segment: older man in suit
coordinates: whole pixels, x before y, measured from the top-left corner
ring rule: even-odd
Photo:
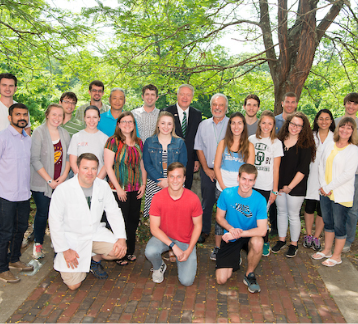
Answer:
[[[194,95],[194,88],[188,84],[183,84],[179,86],[177,93],[177,103],[174,105],[165,108],[162,110],[170,112],[174,115],[175,123],[175,130],[177,135],[185,140],[187,151],[188,161],[186,167],[186,175],[185,188],[191,189],[193,178],[193,173],[199,170],[199,166],[200,166],[196,152],[194,149],[194,142],[197,130],[199,125],[202,120],[202,115],[200,111],[190,106]]]

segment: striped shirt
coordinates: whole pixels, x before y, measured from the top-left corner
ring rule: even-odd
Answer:
[[[139,134],[139,136],[143,142],[144,144],[148,137],[152,136],[154,132],[160,110],[156,108],[154,108],[154,110],[150,112],[146,112],[144,108],[140,107],[135,109],[131,111],[135,118],[136,122],[138,126]]]
[[[104,147],[115,153],[114,159],[114,163],[113,168],[118,182],[123,190],[127,192],[138,191],[142,183],[142,175],[140,165],[140,161],[142,160],[143,150],[143,143],[139,138],[139,144],[136,143],[134,146],[129,146],[121,141],[115,136],[110,136]],[[109,179],[109,184],[112,190],[116,190],[113,184]]]
[[[62,127],[66,130],[67,130],[71,137],[76,133],[85,128],[85,124],[83,123],[79,120],[73,115],[69,121],[65,124],[62,125]]]

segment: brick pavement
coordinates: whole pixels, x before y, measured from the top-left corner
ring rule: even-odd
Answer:
[[[198,274],[193,286],[185,287],[178,282],[176,265],[166,261],[168,266],[163,284],[155,284],[151,281],[150,264],[144,257],[144,247],[138,247],[138,260],[123,268],[112,262],[103,262],[110,276],[107,280],[97,280],[90,273],[78,291],[69,291],[63,283],[59,274],[53,270],[14,313],[7,322],[81,322],[85,323],[102,322],[138,323],[165,322],[175,323],[182,322],[190,323],[205,322],[231,323],[250,322],[331,322],[346,322],[325,286],[310,258],[311,251],[301,247],[296,258],[286,258],[282,252],[262,259],[256,271],[256,275],[262,291],[258,294],[250,294],[243,282],[243,273],[246,267],[246,255],[243,256],[242,269],[235,273],[227,284],[220,286],[215,283],[215,263],[209,260],[210,248],[205,245],[198,249]]]

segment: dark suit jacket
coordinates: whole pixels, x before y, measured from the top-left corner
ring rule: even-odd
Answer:
[[[189,189],[191,188],[193,177],[194,161],[198,161],[197,155],[194,149],[194,143],[197,130],[199,125],[202,120],[202,114],[199,110],[189,106],[189,116],[186,135],[184,139],[181,126],[178,113],[177,106],[176,104],[165,108],[164,107],[163,111],[168,111],[174,115],[175,125],[175,129],[176,133],[179,137],[183,138],[186,144],[188,160],[186,168],[187,168],[186,177],[185,187]]]

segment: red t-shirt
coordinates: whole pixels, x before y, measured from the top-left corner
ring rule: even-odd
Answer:
[[[194,225],[192,217],[198,217],[203,213],[200,201],[197,195],[191,191],[185,188],[181,197],[174,201],[170,196],[167,188],[166,188],[155,194],[152,200],[149,215],[160,217],[160,229],[168,236],[183,243],[190,243]]]

